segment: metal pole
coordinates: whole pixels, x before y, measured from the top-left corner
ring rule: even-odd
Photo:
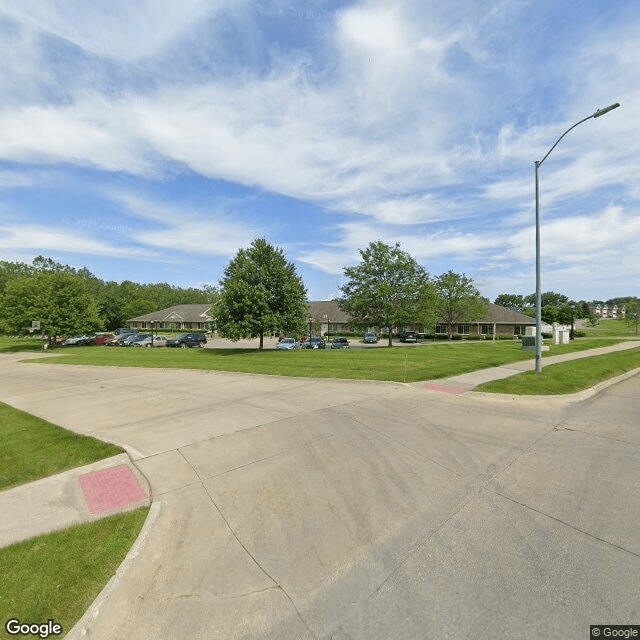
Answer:
[[[541,276],[540,253],[540,226],[539,203],[539,182],[538,175],[540,162],[535,160],[535,182],[536,234],[536,331],[535,354],[535,369],[537,373],[541,373],[542,369],[541,317]]]
[[[540,229],[539,206],[539,188],[538,175],[539,167],[563,138],[573,129],[584,122],[592,118],[597,118],[619,107],[620,103],[615,103],[607,107],[596,110],[593,114],[579,121],[567,129],[556,141],[543,158],[539,161],[535,161],[535,195],[536,217],[536,337],[535,360],[535,369],[537,373],[541,373],[542,369],[541,303],[540,251]]]

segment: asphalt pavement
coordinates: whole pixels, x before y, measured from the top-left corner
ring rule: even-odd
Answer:
[[[589,638],[589,624],[640,622],[637,593],[640,570],[639,502],[640,478],[640,377],[637,373],[593,392],[566,398],[501,398],[470,392],[475,380],[467,377],[411,384],[292,378],[202,371],[126,369],[18,362],[25,354],[1,354],[0,359],[0,400],[72,430],[122,445],[128,455],[0,493],[0,544],[151,502],[151,511],[139,538],[114,578],[66,638],[250,639],[371,640],[439,638]],[[112,502],[107,483],[121,498]]]

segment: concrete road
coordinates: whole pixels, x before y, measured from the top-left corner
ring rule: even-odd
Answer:
[[[484,640],[589,638],[589,624],[640,623],[639,579],[640,571],[640,376],[634,376],[581,403],[537,398],[502,401],[470,394],[447,394],[411,384],[299,379],[199,371],[125,369],[19,363],[17,355],[0,355],[0,400],[71,429],[124,445],[153,489],[153,507],[139,539],[116,576],[67,638],[192,639],[363,640],[473,638]]]

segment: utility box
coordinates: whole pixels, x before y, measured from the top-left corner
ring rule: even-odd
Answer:
[[[528,352],[535,352],[536,339],[535,335],[533,336],[524,336],[521,338],[522,346],[522,350]]]
[[[570,341],[570,330],[566,329],[559,329],[559,328],[554,331],[555,344],[568,344]]]

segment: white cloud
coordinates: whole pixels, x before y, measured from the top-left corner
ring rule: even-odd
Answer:
[[[229,0],[138,0],[134,3],[127,0],[94,0],[87,2],[80,0],[66,0],[62,2],[25,2],[21,0],[3,0],[0,9],[15,20],[69,41],[86,50],[102,56],[128,60],[136,60],[156,54],[208,15],[231,5],[242,3]]]
[[[95,228],[88,226],[85,232],[75,231],[71,229],[54,229],[49,226],[33,224],[20,224],[13,226],[0,226],[0,249],[13,251],[20,248],[47,251],[57,251],[91,255],[106,256],[115,258],[152,259],[157,259],[158,254],[144,249],[128,246],[118,246],[104,241],[96,237]],[[69,224],[73,224],[73,220],[69,219]],[[93,230],[94,237],[90,237]]]
[[[232,212],[221,208],[214,210],[203,211],[191,207],[171,205],[165,202],[159,202],[139,195],[122,192],[111,192],[108,196],[136,217],[157,223],[155,229],[146,229],[137,235],[136,239],[139,243],[158,250],[165,249],[191,254],[231,256],[241,247],[248,246],[254,238],[263,235],[264,229],[257,230],[253,225],[233,218]]]

